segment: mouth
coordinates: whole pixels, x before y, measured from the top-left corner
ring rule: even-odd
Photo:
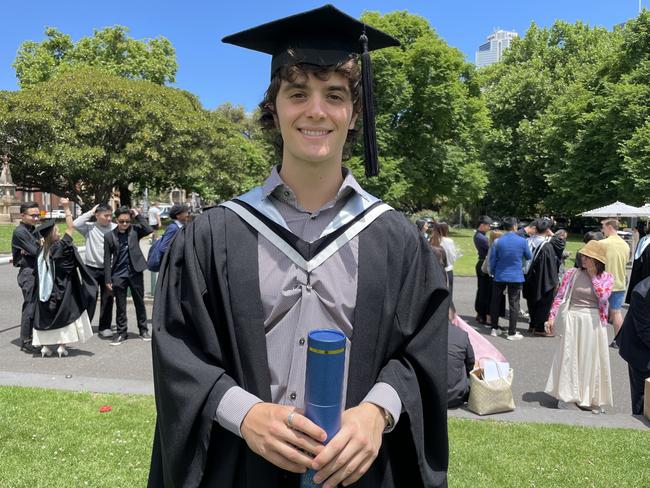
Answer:
[[[330,130],[320,129],[316,130],[312,129],[298,129],[304,136],[317,138],[326,136],[331,132],[333,131]]]

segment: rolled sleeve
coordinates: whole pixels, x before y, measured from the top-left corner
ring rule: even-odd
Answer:
[[[367,402],[372,403],[382,408],[391,414],[394,423],[391,429],[384,431],[387,433],[393,430],[397,424],[402,410],[402,403],[396,390],[388,383],[380,382],[374,385],[362,402]]]
[[[223,396],[217,408],[216,415],[216,420],[222,427],[236,435],[241,437],[241,424],[245,416],[254,405],[262,402],[262,400],[238,386],[234,386],[227,391]]]

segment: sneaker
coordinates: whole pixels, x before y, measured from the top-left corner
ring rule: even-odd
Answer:
[[[114,335],[112,341],[111,339],[110,345],[115,346],[121,345],[123,343],[127,340],[127,336],[125,335],[116,334],[117,335]]]
[[[499,333],[498,329],[492,328],[491,331],[490,335],[493,337],[497,337],[499,334]]]
[[[104,338],[112,338],[114,334],[111,330],[112,329],[108,328],[99,331],[100,336]]]
[[[615,340],[613,340],[609,345],[609,347],[613,349],[617,349],[619,348]]]
[[[147,342],[151,341],[151,336],[148,331],[144,331],[140,333],[140,337],[143,341]]]
[[[519,316],[520,318],[527,319],[527,320],[530,319],[530,316],[528,312],[521,310],[520,309]]]
[[[597,415],[606,413],[605,409],[601,406],[597,407],[592,407],[591,412],[593,414]]]
[[[517,332],[515,334],[509,335],[507,336],[507,340],[514,341],[522,340],[523,339],[523,335],[521,333]]]

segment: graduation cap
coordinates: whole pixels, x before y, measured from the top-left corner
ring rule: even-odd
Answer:
[[[49,220],[44,221],[35,229],[42,238],[46,238],[53,229],[55,224],[55,220],[51,219]]]
[[[372,89],[372,71],[369,52],[391,46],[399,46],[399,41],[387,34],[363,23],[328,4],[322,7],[280,19],[224,37],[221,41],[242,47],[272,55],[271,77],[283,66],[305,63],[320,66],[332,66],[348,60],[352,54],[360,54],[362,61],[363,110],[365,162],[366,176],[376,176],[378,172],[378,162]]]

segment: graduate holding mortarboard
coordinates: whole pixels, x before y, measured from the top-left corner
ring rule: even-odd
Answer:
[[[226,37],[222,41],[272,55],[271,82],[261,105],[263,128],[275,132],[279,162],[263,185],[208,211],[178,233],[162,266],[154,309],[153,353],[157,416],[149,487],[293,487],[308,468],[317,471],[314,481],[329,486],[385,487],[446,486],[448,449],[446,418],[446,367],[448,303],[444,272],[407,218],[365,191],[342,164],[344,148],[354,131],[363,110],[366,175],[376,175],[378,170],[372,103],[372,80],[368,51],[400,44],[393,38],[327,5]],[[338,329],[347,339],[341,430],[329,440],[323,430],[302,415],[304,402],[306,339],[310,331],[320,328]]]

